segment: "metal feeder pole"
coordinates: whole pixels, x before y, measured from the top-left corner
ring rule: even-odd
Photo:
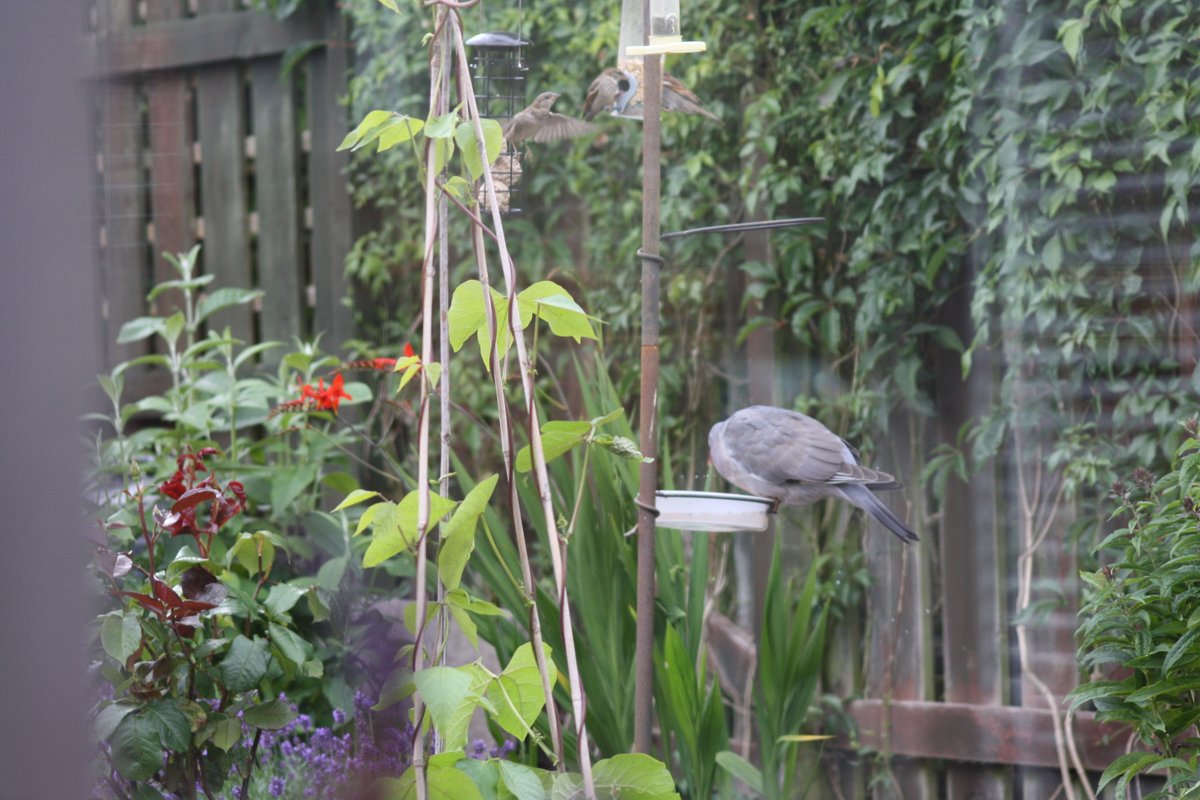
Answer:
[[[662,54],[643,55],[643,181],[642,248],[638,251],[642,270],[642,329],[639,428],[639,448],[648,461],[641,462],[639,473],[635,691],[634,753],[650,753],[653,712],[653,647],[654,641],[656,496],[658,477],[657,450],[657,397],[659,373],[659,304],[660,270],[663,260],[660,256],[660,187]],[[650,3],[646,0],[644,36],[647,43],[650,26]]]

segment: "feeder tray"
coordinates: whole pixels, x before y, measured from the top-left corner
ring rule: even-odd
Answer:
[[[767,529],[769,521],[769,514],[773,501],[768,499],[750,495],[689,491],[657,491],[656,496],[656,507],[659,512],[656,522],[656,527],[687,531],[712,532],[760,532]]]

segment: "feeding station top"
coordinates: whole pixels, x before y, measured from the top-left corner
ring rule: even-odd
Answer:
[[[642,119],[643,97],[642,82],[643,56],[705,52],[708,46],[702,41],[687,41],[683,39],[680,0],[623,0],[621,14],[618,68],[632,75],[633,96],[626,102],[621,103],[616,116],[632,119]]]

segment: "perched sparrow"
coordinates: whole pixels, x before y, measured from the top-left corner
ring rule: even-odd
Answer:
[[[638,90],[638,77],[631,71],[615,68],[607,68],[593,81],[588,90],[584,106],[583,117],[589,120],[602,111],[622,113]],[[719,123],[720,119],[703,107],[698,97],[671,74],[663,72],[662,106],[663,110],[702,115]]]
[[[866,511],[903,541],[916,541],[918,537],[901,518],[879,499],[873,492],[903,488],[890,474],[860,466],[854,449],[816,420],[797,412],[769,406],[753,406],[738,411],[727,420],[713,426],[709,434],[710,455],[715,468],[726,480],[742,489],[780,504],[803,506],[827,497],[841,498]]]
[[[676,78],[664,71],[663,76],[663,84],[662,107],[667,110],[700,115],[719,123],[722,122],[716,115],[704,108],[699,98]]]
[[[638,84],[636,77],[628,71],[616,68],[607,68],[592,83],[588,90],[583,109],[583,119],[589,120],[602,111],[622,112],[637,90]]]
[[[549,110],[560,95],[554,92],[543,92],[526,108],[518,113],[503,126],[504,137],[511,145],[527,139],[538,143],[542,143],[584,135],[597,130],[595,125],[575,118],[553,112]]]

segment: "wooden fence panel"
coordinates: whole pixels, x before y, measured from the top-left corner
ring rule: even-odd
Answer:
[[[156,283],[176,278],[177,274],[161,254],[185,252],[195,244],[195,224],[193,176],[193,140],[191,113],[191,89],[186,75],[175,72],[150,75],[146,83],[150,153],[150,210],[153,228],[152,243],[153,276]],[[181,18],[185,11],[180,2],[157,2],[146,5],[146,20],[149,25]],[[172,292],[156,298],[154,305],[155,313],[162,313],[179,303]]]
[[[348,155],[335,150],[348,129],[344,122],[346,113],[338,98],[343,92],[348,68],[348,39],[345,20],[336,8],[326,8],[322,26],[326,33],[326,46],[309,58],[308,89],[309,128],[311,133],[309,165],[311,215],[312,219],[311,246],[313,283],[315,287],[315,329],[326,332],[327,347],[336,348],[351,335],[354,312],[341,301],[346,296],[345,257],[352,247],[354,233],[352,227],[353,208],[345,173],[349,163]]]
[[[219,287],[253,288],[254,284],[252,272],[245,163],[244,83],[240,65],[233,62],[203,67],[197,75],[197,114],[201,159],[201,210],[204,247],[201,256],[204,272],[216,276],[215,285]],[[220,330],[229,325],[233,336],[246,342],[254,342],[254,313],[251,307],[243,305],[223,310],[210,318],[210,326]],[[233,0],[199,0],[199,14],[213,14],[231,10],[234,6]]]
[[[945,701],[997,708],[1007,703],[1008,676],[1007,615],[1005,610],[1006,568],[1003,528],[997,522],[999,492],[995,464],[964,480],[952,475],[946,484],[938,529],[941,569],[942,613],[942,656]],[[992,353],[988,348],[976,352],[972,371],[964,381],[958,352],[947,350],[940,352],[936,369],[938,436],[941,442],[956,443],[963,426],[980,417],[991,405],[996,389]],[[1002,800],[1012,795],[1011,770],[953,763],[947,765],[946,800]],[[970,265],[966,265],[959,295],[947,301],[944,323],[958,334],[961,341],[969,341],[974,335],[967,287],[972,286]]]
[[[257,284],[267,292],[262,298],[260,332],[263,340],[289,343],[303,333],[302,317],[304,305],[305,263],[301,256],[301,215],[299,191],[299,136],[297,131],[292,77],[281,77],[278,59],[258,59],[250,69],[255,149],[255,196],[257,211]]]
[[[98,94],[98,137],[101,150],[98,160],[102,185],[100,196],[100,244],[103,249],[101,315],[109,322],[110,334],[103,342],[104,363],[109,367],[147,352],[147,342],[116,345],[116,333],[124,322],[146,313],[145,298],[148,291],[144,241],[145,211],[142,169],[140,95],[138,86],[130,81],[117,81],[104,86]],[[134,19],[131,0],[105,0],[97,5],[97,23],[101,31],[116,33],[131,28]]]
[[[97,93],[97,211],[104,302],[99,327],[108,365],[145,353],[156,345],[150,340],[115,349],[111,343],[123,322],[149,312],[144,299],[152,283],[176,277],[160,253],[186,251],[198,240],[204,244],[198,270],[215,278],[212,286],[266,289],[261,305],[230,308],[209,318],[210,329],[226,327],[247,344],[270,338],[287,342],[322,332],[324,347],[335,350],[352,335],[353,316],[345,304],[344,260],[353,242],[353,210],[346,181],[346,156],[334,152],[349,126],[346,110],[338,103],[346,88],[348,42],[340,11],[334,2],[311,3],[282,21],[269,12],[245,9],[241,0],[193,0],[191,11],[186,0],[99,0],[96,9],[96,29],[84,43],[100,83]],[[287,49],[305,43],[326,44],[329,53],[318,47],[285,78],[280,71]],[[157,299],[153,313],[167,313],[178,300],[169,292]],[[126,394],[136,397],[154,389],[134,381]],[[318,222],[311,238],[304,224],[309,216]],[[296,91],[301,76],[307,78],[308,94]],[[313,154],[303,152],[302,141],[312,141]],[[306,119],[314,125],[311,133],[299,129]]]
[[[931,555],[928,544],[906,545],[872,519],[869,523],[866,562],[873,579],[868,591],[867,607],[869,630],[866,695],[891,701],[933,699],[932,629],[930,625]],[[876,462],[894,469],[900,481],[913,486],[922,466],[922,422],[914,413],[900,412],[893,416],[885,445]],[[889,774],[874,782],[872,795],[877,799],[933,800],[936,796],[936,776],[930,763],[902,759],[888,759]],[[893,493],[885,501],[915,525],[920,515],[919,493]],[[886,702],[880,731],[887,755],[894,726]],[[916,501],[915,509],[905,506]]]

